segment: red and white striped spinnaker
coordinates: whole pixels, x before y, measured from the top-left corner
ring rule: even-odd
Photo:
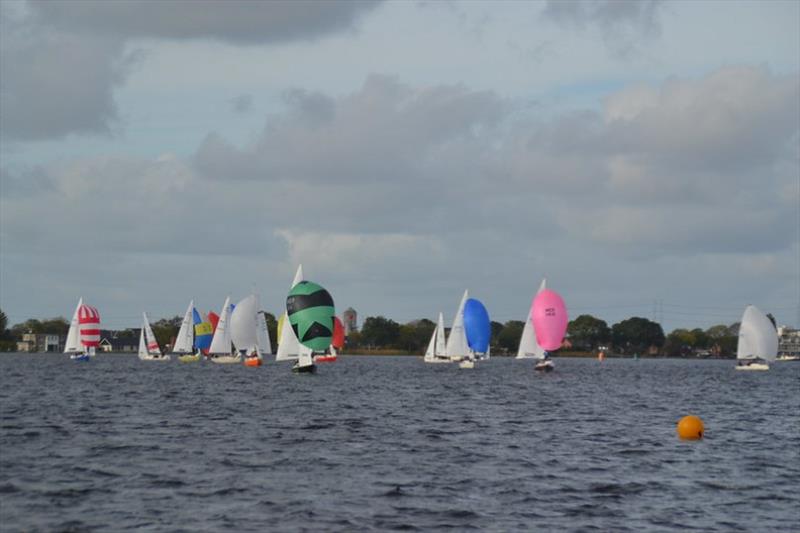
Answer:
[[[78,317],[80,332],[80,341],[83,346],[89,348],[99,346],[100,338],[100,315],[96,308],[83,304],[78,308]]]

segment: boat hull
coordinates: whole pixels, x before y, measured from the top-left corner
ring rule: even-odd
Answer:
[[[471,369],[475,367],[475,362],[471,360],[464,360],[459,363],[459,368],[466,369]]]
[[[769,370],[769,365],[765,363],[750,363],[752,364],[738,365],[734,369],[741,371],[764,371]]]
[[[552,362],[550,361],[541,361],[535,365],[534,370],[540,372],[550,372],[554,370],[554,366]]]
[[[297,373],[315,373],[316,371],[316,365],[312,364],[310,365],[298,366],[296,363],[292,368],[292,372]]]
[[[254,367],[261,366],[263,361],[259,358],[255,357],[251,358],[247,358],[243,361],[245,366]]]
[[[171,359],[170,355],[166,355],[161,357],[145,356],[139,356],[139,359],[143,361],[168,361]]]
[[[202,359],[200,355],[181,355],[179,356],[178,357],[178,361],[183,363],[198,362]]]
[[[76,361],[89,361],[91,357],[87,354],[74,354],[70,356],[70,359]]]
[[[426,363],[440,364],[438,363],[450,363],[454,362],[452,360],[448,358],[435,357],[431,359],[424,359],[422,360]]]
[[[314,357],[314,361],[315,363],[324,362],[334,362],[337,360],[337,356],[333,355],[319,355]]]
[[[222,355],[224,356],[219,356],[211,357],[210,360],[215,363],[220,364],[228,364],[241,363],[242,361],[241,356],[226,356]]]

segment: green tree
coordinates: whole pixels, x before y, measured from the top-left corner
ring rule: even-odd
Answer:
[[[570,341],[574,347],[589,350],[593,350],[599,345],[606,344],[611,338],[611,331],[606,322],[593,316],[584,314],[579,316],[568,323],[567,333]]]
[[[397,347],[402,349],[410,353],[424,353],[436,324],[430,320],[425,319],[411,322],[400,326],[400,329],[397,343]]]
[[[633,317],[613,325],[611,329],[612,342],[619,351],[624,354],[643,353],[651,347],[655,347],[659,348],[663,346],[665,339],[663,331],[660,325],[645,318],[637,317]]]
[[[498,336],[497,343],[498,345],[504,353],[516,353],[518,348],[524,326],[524,321],[512,320],[505,323],[502,330]]]
[[[163,318],[151,324],[151,328],[162,350],[169,350],[173,345],[182,321],[182,317],[177,315],[171,318]]]
[[[664,350],[665,355],[672,357],[685,357],[689,355],[692,349],[696,344],[697,340],[696,336],[693,332],[686,329],[679,328],[672,331],[665,339]]]
[[[367,317],[361,329],[361,342],[368,347],[373,348],[383,348],[396,346],[400,332],[400,325],[396,322],[379,315],[378,317]]]

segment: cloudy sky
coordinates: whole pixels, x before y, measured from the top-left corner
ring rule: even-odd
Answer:
[[[352,305],[362,317],[380,314],[402,322],[443,312],[449,322],[464,288],[485,303],[494,321],[522,320],[542,277],[563,296],[573,317],[587,312],[612,323],[633,316],[657,318],[666,330],[736,322],[748,302],[774,314],[781,323],[800,326],[800,3],[794,1],[716,2],[625,1],[489,2],[360,2],[6,1],[0,4],[0,305],[12,324],[30,317],[70,316],[79,295],[99,308],[109,328],[137,327],[141,310],[156,318],[181,314],[191,298],[204,312],[258,290],[266,310],[280,312],[297,264],[302,262],[307,277],[329,288],[340,310]]]

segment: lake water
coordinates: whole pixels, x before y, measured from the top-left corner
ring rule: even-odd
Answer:
[[[229,365],[140,362],[135,355],[101,355],[88,363],[72,362],[64,355],[0,355],[0,528],[4,531],[384,531],[388,530],[575,531],[800,531],[800,363],[775,363],[769,372],[735,372],[731,361],[556,359],[556,372],[536,375],[531,362],[497,358],[466,371],[454,365],[427,365],[415,357],[342,357],[334,364],[321,364],[317,375],[293,375],[288,365],[270,362],[259,368]],[[685,414],[696,414],[705,421],[706,439],[683,442],[676,437],[676,423]]]

